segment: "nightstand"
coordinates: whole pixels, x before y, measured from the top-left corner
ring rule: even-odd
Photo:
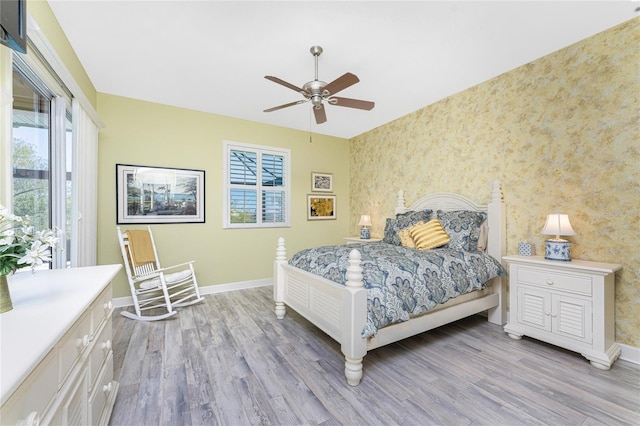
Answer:
[[[590,361],[592,365],[600,369],[608,370],[620,354],[621,348],[615,341],[615,272],[621,269],[621,265],[577,260],[567,262],[546,260],[538,256],[507,256],[502,258],[509,263],[510,322],[503,327],[510,337],[518,340],[524,335],[556,345],[579,353]]]
[[[361,243],[370,243],[382,241],[382,239],[380,238],[360,239],[359,237],[345,237],[344,239],[346,242],[346,244]]]

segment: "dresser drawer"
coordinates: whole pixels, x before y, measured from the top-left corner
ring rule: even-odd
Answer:
[[[98,297],[91,308],[92,324],[92,336],[99,331],[103,322],[110,319],[113,311],[112,296],[112,287],[108,286]]]
[[[13,424],[19,424],[19,422],[24,421],[31,415],[34,421],[38,422],[45,416],[47,407],[49,407],[57,392],[58,366],[57,352],[53,349],[45,358],[33,371],[19,387],[2,407],[2,413],[0,417],[0,424],[4,425]]]
[[[538,286],[550,289],[560,290],[590,296],[592,295],[592,281],[590,276],[576,274],[557,272],[551,272],[547,270],[530,267],[519,266],[517,269],[517,279],[519,283]]]
[[[80,358],[86,348],[90,345],[91,321],[89,316],[86,312],[63,337],[60,341],[58,348],[59,368],[59,387],[61,387],[71,371]]]
[[[100,334],[95,340],[95,344],[92,349],[90,356],[90,371],[89,382],[92,387],[100,370],[104,364],[104,361],[111,352],[112,346],[112,324],[109,320],[105,325]]]
[[[112,398],[112,393],[116,391],[113,381],[113,355],[110,353],[106,361],[106,367],[101,372],[98,382],[92,392],[89,399],[89,406],[90,424],[95,425],[99,425],[104,413],[103,413],[108,401]]]

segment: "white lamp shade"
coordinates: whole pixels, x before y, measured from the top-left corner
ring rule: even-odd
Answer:
[[[363,226],[368,227],[372,225],[371,220],[369,215],[362,215],[360,219],[359,226]]]
[[[576,234],[571,225],[567,214],[549,214],[543,229],[542,228],[541,234],[546,235],[555,235],[556,237],[563,236],[572,236]]]

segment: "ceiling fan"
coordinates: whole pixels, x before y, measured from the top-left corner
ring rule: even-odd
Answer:
[[[273,76],[265,76],[265,78],[279,84],[291,89],[303,95],[305,99],[281,105],[264,110],[264,112],[270,112],[296,105],[305,103],[310,101],[313,106],[313,110],[316,122],[319,124],[326,122],[326,113],[324,107],[324,102],[333,105],[366,110],[370,110],[375,106],[375,102],[333,96],[337,93],[359,82],[358,76],[348,72],[329,83],[318,80],[318,58],[324,50],[319,46],[313,46],[309,49],[315,60],[315,79],[304,84],[301,88]]]

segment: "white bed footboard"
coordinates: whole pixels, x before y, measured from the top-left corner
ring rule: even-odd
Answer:
[[[278,319],[284,318],[286,312],[285,303],[341,344],[341,349],[345,357],[345,375],[349,384],[356,387],[362,377],[362,361],[367,349],[366,340],[360,335],[366,324],[367,312],[367,293],[363,285],[360,263],[360,253],[356,250],[352,250],[349,256],[349,266],[347,270],[347,281],[345,286],[291,266],[287,264],[284,238],[279,238],[274,273],[274,291],[275,311]]]

